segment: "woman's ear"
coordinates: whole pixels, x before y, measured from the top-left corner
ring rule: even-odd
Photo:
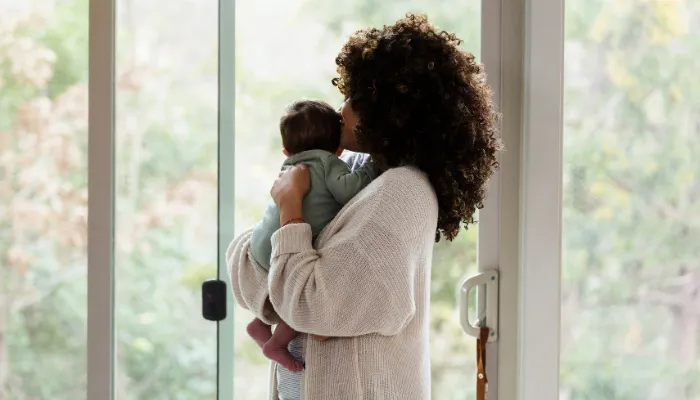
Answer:
[[[283,154],[287,157],[291,156],[290,155],[289,151],[285,148],[283,148]]]

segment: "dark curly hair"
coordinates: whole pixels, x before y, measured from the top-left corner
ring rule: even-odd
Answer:
[[[462,223],[467,226],[473,223],[476,210],[482,208],[489,178],[498,166],[497,154],[502,148],[497,133],[498,114],[495,110],[482,65],[478,64],[472,54],[460,49],[461,40],[454,34],[439,30],[429,23],[425,15],[409,14],[393,25],[356,31],[350,38],[336,58],[337,70],[340,76],[333,80],[359,118],[355,133],[359,145],[387,168],[410,165],[418,168],[426,173],[437,195],[439,209],[436,242],[443,236],[451,242],[458,234]]]

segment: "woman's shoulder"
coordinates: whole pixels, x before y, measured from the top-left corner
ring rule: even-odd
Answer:
[[[414,167],[406,166],[388,169],[377,178],[381,190],[390,192],[397,191],[414,196],[427,197],[435,197],[435,193],[426,173]]]
[[[354,240],[365,244],[359,246],[366,252],[383,251],[380,245],[389,243],[396,248],[401,248],[415,255],[432,248],[438,219],[438,203],[436,194],[426,174],[413,167],[396,167],[386,171],[368,186],[360,196],[364,197],[346,210],[349,219],[360,223],[356,224],[358,235]]]
[[[427,175],[423,172],[416,168],[406,166],[388,169],[376,179],[377,202],[380,213],[408,215],[420,211],[418,214],[422,216],[426,213],[432,214],[431,210],[437,214],[438,203],[436,194]]]
[[[340,237],[351,237],[354,242],[359,236],[367,240],[387,241],[390,236],[395,240],[413,243],[424,236],[432,243],[437,222],[438,208],[437,197],[427,176],[419,170],[411,167],[396,167],[384,172],[347,204],[339,214],[323,232],[316,243],[320,246]]]

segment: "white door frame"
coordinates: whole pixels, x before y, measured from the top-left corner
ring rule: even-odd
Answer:
[[[498,340],[487,345],[486,371],[489,380],[488,395],[489,400],[518,399],[519,344],[520,258],[520,214],[521,142],[523,98],[524,12],[525,0],[482,0],[482,14],[481,57],[486,69],[488,82],[493,92],[493,98],[502,116],[500,122],[501,136],[506,149],[499,157],[500,167],[490,182],[489,194],[479,215],[478,267],[480,271],[498,268],[500,274]]]
[[[506,148],[500,157],[500,169],[491,181],[489,195],[479,217],[479,271],[498,268],[500,276],[499,302],[499,337],[497,342],[487,346],[487,375],[489,379],[488,399],[558,400],[559,386],[560,273],[561,265],[561,212],[563,108],[564,0],[482,0],[482,58],[494,96],[494,101],[502,114],[501,135]]]
[[[524,400],[554,400],[559,398],[559,360],[561,263],[562,203],[563,85],[564,50],[564,0],[528,0],[526,8],[525,89],[523,136],[522,144],[523,166],[521,208],[522,217],[521,242],[522,249],[520,311],[520,377],[519,388],[520,398]]]

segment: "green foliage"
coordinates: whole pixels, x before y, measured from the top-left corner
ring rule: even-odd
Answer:
[[[700,373],[697,350],[698,340],[696,295],[682,296],[699,274],[697,237],[700,233],[694,217],[700,210],[693,199],[699,188],[694,178],[700,167],[696,157],[698,126],[693,117],[700,105],[691,88],[698,82],[687,58],[698,51],[698,30],[687,22],[699,13],[698,3],[686,1],[604,2],[577,1],[567,4],[567,70],[565,134],[564,245],[562,380],[563,393],[571,399],[693,399],[700,395],[690,377]]]
[[[564,260],[562,296],[562,398],[569,400],[608,399],[696,399],[700,396],[698,318],[700,270],[698,181],[700,85],[695,68],[700,35],[696,25],[700,4],[689,1],[631,1],[579,0],[566,3],[566,47],[564,211]],[[205,4],[186,11],[170,6],[125,1],[118,39],[116,296],[118,391],[122,399],[211,399],[216,390],[216,326],[200,319],[200,283],[216,274],[216,156],[217,144],[215,6]],[[80,108],[87,78],[87,0],[58,1],[48,18],[23,20],[8,33],[0,24],[0,52],[0,177],[12,171],[12,185],[21,183],[20,174],[3,161],[35,149],[22,147],[27,135],[47,135],[52,129],[25,130],[38,102],[48,100],[50,127],[71,124],[69,151],[77,151],[79,160],[67,167],[61,162],[63,147],[56,145],[29,165],[58,185],[34,185],[22,190],[0,186],[0,193],[30,206],[38,221],[22,220],[33,229],[16,235],[17,223],[0,214],[0,290],[11,295],[8,331],[0,333],[7,341],[10,378],[0,383],[10,399],[78,399],[86,397],[86,299],[84,220],[79,216],[60,216],[84,208],[86,155],[85,114],[60,115],[61,109]],[[237,19],[236,144],[236,156],[236,228],[237,232],[259,219],[281,159],[277,122],[286,104],[303,96],[339,102],[338,92],[329,83],[334,74],[332,61],[345,36],[355,28],[390,23],[408,11],[425,11],[440,28],[459,33],[467,50],[479,53],[479,2],[384,2],[369,0],[341,3],[307,0],[297,9],[282,1],[273,5],[295,17],[285,19],[243,2]],[[475,270],[477,229],[469,228],[453,242],[435,245],[432,280],[433,399],[445,400],[473,398],[474,344],[459,329],[456,310],[458,282]],[[251,316],[235,312],[235,382],[238,399],[259,399],[266,390],[267,362],[242,328]],[[37,72],[26,76],[13,70],[16,54],[10,45],[26,38],[32,46],[23,54]],[[286,25],[261,36],[258,22],[269,18]],[[305,51],[313,39],[313,51],[286,59],[279,55]],[[298,32],[301,44],[274,32]],[[194,21],[184,32],[179,21],[186,17]],[[51,70],[45,81],[39,78],[45,65]],[[233,171],[221,171],[224,179],[232,179]]]
[[[88,54],[85,50],[88,46],[88,0],[71,0],[60,7],[54,12],[47,28],[41,34],[39,39],[44,45],[52,50],[57,58],[52,79],[47,86],[47,94],[51,99],[63,93],[73,85],[87,81],[88,75]]]

